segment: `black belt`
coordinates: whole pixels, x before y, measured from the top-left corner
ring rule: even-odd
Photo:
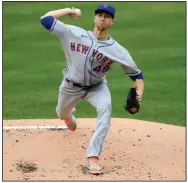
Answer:
[[[93,85],[87,86],[83,85],[78,83],[76,83],[70,80],[66,79],[65,79],[68,83],[71,82],[73,83],[73,86],[80,88],[84,90],[90,89],[89,88]]]

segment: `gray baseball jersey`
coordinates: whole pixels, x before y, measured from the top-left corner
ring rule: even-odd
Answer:
[[[125,71],[125,73],[132,76],[137,75],[141,72],[137,67],[133,60],[128,51],[119,44],[111,37],[106,41],[100,41],[95,38],[91,31],[87,31],[81,28],[71,25],[67,25],[60,21],[54,20],[54,25],[51,30],[53,34],[57,35],[61,41],[62,47],[66,56],[67,66],[64,73],[66,78],[77,83],[85,85],[90,85],[98,83],[105,79],[105,75],[108,70],[113,66],[113,64],[117,63],[121,64]]]

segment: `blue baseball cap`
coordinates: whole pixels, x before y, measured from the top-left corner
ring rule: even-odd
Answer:
[[[104,12],[110,14],[112,17],[113,19],[115,16],[115,9],[112,5],[104,4],[100,4],[95,11],[95,14],[97,14],[101,12]]]

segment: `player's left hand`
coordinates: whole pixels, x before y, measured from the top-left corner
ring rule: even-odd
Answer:
[[[136,88],[131,88],[129,92],[127,97],[126,104],[124,106],[125,110],[132,114],[134,114],[138,112],[139,112],[141,105],[141,101],[139,101],[139,97],[136,91]]]

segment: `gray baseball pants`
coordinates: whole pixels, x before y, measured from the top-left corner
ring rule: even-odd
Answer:
[[[93,136],[89,144],[88,149],[88,155],[86,156],[90,157],[95,156],[99,158],[104,144],[105,138],[109,129],[110,125],[111,115],[111,97],[110,92],[106,83],[104,82],[101,83],[93,86],[87,90],[87,91],[77,87],[73,86],[73,83],[71,82],[68,83],[66,80],[63,80],[60,86],[59,91],[58,104],[56,108],[57,115],[59,119],[63,120],[70,116],[75,110],[75,106],[79,101],[83,100],[87,100],[91,105],[95,107],[97,111],[97,115],[96,128],[95,128]]]

